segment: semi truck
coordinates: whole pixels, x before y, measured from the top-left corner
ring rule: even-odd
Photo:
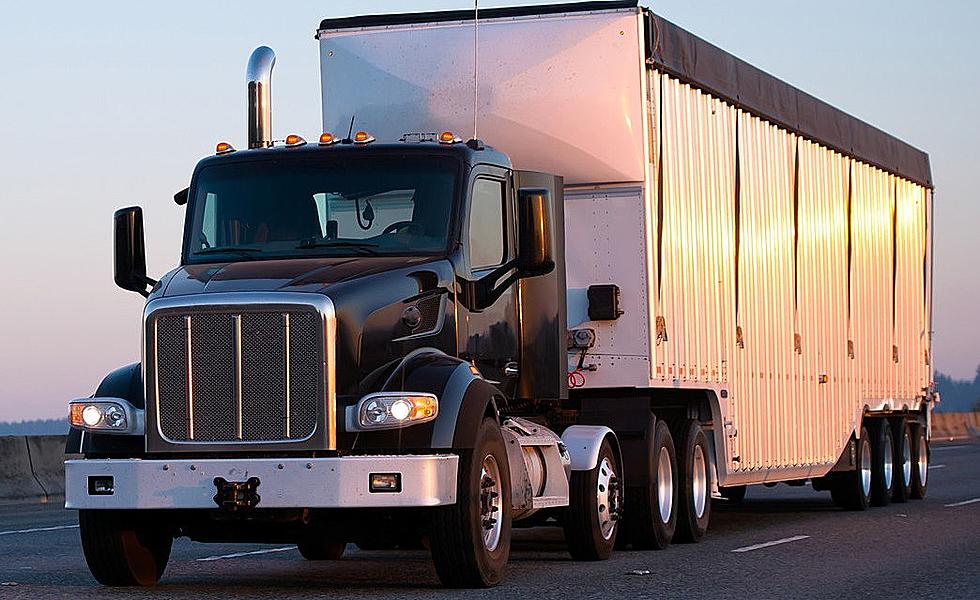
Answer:
[[[605,560],[615,548],[656,549],[704,538],[714,501],[739,502],[749,485],[810,482],[847,510],[923,497],[927,490],[931,378],[932,180],[927,154],[761,71],[630,1],[328,18],[319,27],[323,131],[274,139],[272,125],[272,49],[259,47],[247,66],[248,147],[223,142],[193,170],[189,186],[173,197],[186,214],[178,266],[158,279],[147,276],[141,209],[126,207],[114,213],[115,283],[144,296],[142,360],[108,374],[92,397],[71,401],[65,507],[77,510],[84,555],[95,579],[106,585],[153,585],[164,574],[173,541],[291,543],[309,560],[339,560],[350,542],[365,548],[426,547],[445,586],[490,587],[504,578],[513,527],[560,526],[574,560]]]

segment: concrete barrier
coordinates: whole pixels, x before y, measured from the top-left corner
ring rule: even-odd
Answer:
[[[67,436],[0,436],[0,501],[36,501],[45,502],[64,495],[64,448]]]
[[[980,412],[933,412],[931,418],[932,438],[936,440],[973,438],[980,437]]]

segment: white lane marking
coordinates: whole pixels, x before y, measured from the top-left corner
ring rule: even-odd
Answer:
[[[934,469],[939,469],[946,468],[946,465],[944,464],[941,464],[937,465],[931,465],[927,468],[931,470]]]
[[[969,447],[965,445],[954,445],[952,446],[934,446],[930,448],[933,451],[945,450],[958,449]]]
[[[960,502],[943,505],[946,507],[958,507],[976,503],[980,502],[980,497]]]
[[[739,553],[743,553],[782,544],[802,540],[811,537],[807,535],[799,535],[791,537],[772,541],[739,548],[733,550],[730,552]]]
[[[296,549],[296,546],[287,546],[289,547],[284,547],[260,550],[254,551],[234,553],[230,554],[213,556],[196,559],[197,562],[207,562],[225,559],[230,559],[258,555],[290,551]]]
[[[0,536],[8,535],[21,534],[62,530],[69,529],[76,529],[80,526],[76,524],[74,525],[66,525],[46,527],[34,528],[20,530],[0,531]]]

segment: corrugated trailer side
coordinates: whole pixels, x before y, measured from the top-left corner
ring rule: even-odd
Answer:
[[[727,485],[825,475],[837,462],[865,412],[919,411],[929,389],[929,170],[926,156],[861,122],[820,104],[817,118],[790,126],[786,117],[812,99],[651,14],[647,29],[656,68],[648,76],[654,146],[651,189],[654,280],[651,290],[652,385],[710,389],[720,397],[721,427],[715,427],[717,439],[724,435],[724,452],[718,452],[720,478]],[[741,103],[742,88],[769,88],[774,96]],[[711,80],[726,70],[732,76],[726,84]]]

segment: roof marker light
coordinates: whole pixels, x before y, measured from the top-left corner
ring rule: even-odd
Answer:
[[[297,134],[291,134],[286,137],[285,142],[286,147],[297,147],[305,145],[307,143],[305,139]]]
[[[227,154],[235,151],[235,149],[230,143],[224,142],[219,142],[216,146],[215,154],[220,155]]]
[[[325,132],[321,134],[318,142],[320,146],[329,146],[338,143],[340,140],[333,135],[333,133]]]
[[[439,143],[444,144],[452,144],[461,143],[462,139],[450,131],[444,131],[439,135],[438,139]]]
[[[375,141],[375,137],[364,131],[359,131],[354,134],[353,141],[356,144],[367,144]]]

